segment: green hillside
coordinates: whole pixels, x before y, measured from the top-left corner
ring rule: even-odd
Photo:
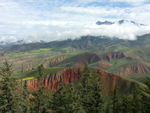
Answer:
[[[84,36],[78,39],[71,40],[71,39],[60,41],[56,41],[45,43],[35,43],[19,45],[14,46],[10,47],[6,47],[0,50],[4,52],[4,56],[0,56],[0,61],[2,65],[2,63],[6,59],[11,63],[12,63],[16,74],[17,73],[29,71],[30,71],[37,68],[36,67],[40,64],[42,64],[46,67],[65,67],[82,66],[86,63],[88,63],[90,67],[98,68],[102,68],[102,69],[112,73],[114,73],[131,76],[130,75],[136,76],[149,75],[150,73],[150,53],[149,49],[150,45],[150,34],[148,34],[141,36],[137,37],[137,40],[130,41],[128,40],[116,39],[118,38],[111,39],[107,37],[104,37]],[[130,72],[127,71],[129,70]]]

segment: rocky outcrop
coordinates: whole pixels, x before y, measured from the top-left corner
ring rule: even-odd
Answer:
[[[127,93],[129,89],[130,85],[131,87],[132,82],[129,81],[124,79],[119,76],[115,74],[111,74],[103,71],[101,70],[100,69],[99,74],[101,78],[102,89],[103,95],[108,96],[106,95],[112,94],[112,93],[117,85],[117,87],[118,87],[120,91]],[[70,68],[66,69],[59,73],[55,74],[50,74],[42,80],[44,86],[48,87],[48,89],[54,90],[54,91],[58,89],[59,88],[59,84],[60,76],[62,76],[63,82],[68,85],[69,84],[74,82],[78,80],[80,76],[80,72],[79,69],[75,68]],[[31,90],[36,90],[37,88],[37,80],[35,79],[33,80],[29,80],[28,83],[28,88]]]
[[[63,66],[70,67],[74,66],[72,67],[83,67],[86,63],[90,64],[96,62],[100,60],[98,55],[94,53],[84,52],[86,53],[79,54],[75,56],[71,57],[67,59],[66,59],[60,63],[59,62],[58,66]]]
[[[150,66],[147,65],[142,63],[135,63],[133,64],[132,64],[125,69],[125,74],[128,75],[132,73],[143,74],[150,74]]]
[[[50,75],[46,75],[48,76],[44,78],[43,81],[42,80],[44,86],[47,87],[49,88],[47,89],[56,90],[57,90],[59,86],[58,84],[60,79],[60,75],[56,74],[48,74]],[[37,89],[37,85],[38,81],[35,79],[33,80],[29,80],[28,82],[28,86],[29,90],[36,90]]]
[[[101,60],[105,60],[110,61],[113,59],[120,59],[125,57],[125,54],[122,52],[111,52],[113,53],[109,53],[102,55],[99,56]]]
[[[44,64],[45,66],[46,67],[53,67],[60,63],[62,61],[68,57],[66,56],[58,56],[58,57],[47,60],[48,61]]]
[[[79,59],[79,63],[84,63],[82,64],[89,63],[89,64],[95,62],[99,60],[99,56],[96,54],[91,53],[87,52],[82,54],[81,54],[75,57],[78,61]]]
[[[108,73],[102,70],[100,70],[99,73],[101,77],[102,90],[103,94],[103,95],[108,96],[108,95],[112,95],[115,88],[119,88],[117,89],[122,93],[129,93],[132,89],[134,87],[132,87],[135,83],[131,81],[121,77],[122,76],[120,76],[116,74],[114,74]]]
[[[60,65],[62,66],[63,64],[68,67],[74,66],[77,67],[83,67],[85,63],[91,64],[97,62],[103,61],[107,61],[109,62],[113,59],[120,59],[126,57],[124,53],[122,52],[115,52],[104,54],[98,55],[98,54],[86,52],[87,53],[84,53],[71,57],[67,59],[66,59],[59,64]],[[106,65],[105,67],[112,65],[110,64],[111,65]]]
[[[59,86],[59,84],[58,86],[60,80],[60,76],[62,76],[63,82],[68,85],[69,84],[79,79],[79,73],[78,69],[68,68],[69,69],[65,69],[61,72],[56,73],[54,74],[50,74],[45,77],[42,82],[43,82],[44,86],[45,86],[52,90],[57,90]],[[37,88],[37,82],[39,82],[35,79],[33,80],[29,80],[28,82],[28,86],[30,90],[36,90]]]

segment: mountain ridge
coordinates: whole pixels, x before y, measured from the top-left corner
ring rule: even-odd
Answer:
[[[130,20],[126,20],[122,19],[123,20],[113,21],[106,21],[108,20],[102,21],[97,21],[96,24],[99,25],[110,25],[117,24],[121,25],[125,23],[134,24],[132,25],[141,26],[147,26],[144,24],[140,24],[134,21]]]
[[[108,73],[102,70],[100,70],[98,69],[99,76],[101,77],[102,91],[104,96],[108,96],[113,94],[114,89],[118,86],[119,92],[122,93],[130,93],[131,90],[132,92],[133,85],[140,85],[138,86],[143,87],[145,86],[141,86],[140,83],[134,81],[129,79],[124,78],[116,74]],[[47,86],[49,90],[53,90],[56,91],[59,87],[60,76],[62,76],[62,79],[64,83],[68,85],[75,82],[79,82],[78,81],[81,75],[79,74],[81,73],[78,68],[68,68],[58,73],[50,74],[46,75],[43,81],[43,84],[46,88]],[[37,90],[37,80],[35,79],[31,80],[28,80],[28,88],[31,90]]]

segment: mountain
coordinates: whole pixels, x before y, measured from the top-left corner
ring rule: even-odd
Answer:
[[[104,96],[112,95],[114,90],[116,87],[117,86],[120,93],[126,93],[126,94],[131,92],[134,85],[138,85],[138,86],[143,88],[144,90],[145,86],[143,84],[136,82],[130,79],[128,79],[124,77],[120,76],[116,74],[108,73],[102,70],[97,69],[98,73],[101,78],[102,90]],[[81,77],[80,73],[81,73],[78,68],[67,68],[63,70],[56,73],[48,73],[47,77],[46,75],[43,81],[43,84],[50,89],[55,91],[56,90],[58,89],[59,85],[60,76],[62,76],[63,82],[68,85],[72,83],[78,84],[76,83],[80,82],[77,80]],[[31,90],[36,90],[37,88],[37,80],[35,79],[31,79],[33,80],[28,80],[28,88]]]
[[[99,25],[110,25],[114,24],[114,22],[108,21],[103,21],[105,22],[99,21],[97,21],[96,24]]]
[[[21,45],[27,43],[23,40],[17,40],[19,41],[12,42],[8,42],[2,41],[0,42],[0,46],[5,47],[10,47],[14,45]]]
[[[30,44],[35,43],[47,43],[45,41],[41,40],[36,42],[34,41],[29,41],[23,40],[19,40],[17,41],[12,42],[2,41],[0,42],[0,46],[8,48],[8,47],[11,48],[9,47],[20,45],[29,44],[32,43]]]
[[[110,25],[117,24],[121,25],[126,23],[131,24],[138,26],[146,26],[144,24],[140,24],[133,21],[127,20],[121,19],[123,20],[119,20],[115,22],[109,21],[97,21],[96,24],[99,25]]]
[[[87,53],[82,53],[75,56],[70,57],[66,59],[65,59],[59,63],[58,63],[54,66],[64,66],[71,67],[69,66],[78,67],[83,67],[85,63],[88,63],[91,67],[100,68],[110,72],[117,73],[121,75],[131,75],[136,73],[139,74],[150,74],[150,62],[147,58],[146,63],[145,60],[144,62],[142,58],[140,59],[130,55],[130,56],[125,52],[113,52],[101,54],[91,53],[89,53],[85,52]]]
[[[70,39],[59,41],[55,41],[44,43],[39,43],[39,42],[27,44],[19,45],[15,45],[11,47],[5,48],[6,51],[16,51],[20,52],[22,51],[26,51],[42,48],[61,48],[70,47],[78,49],[85,49],[92,48],[96,47],[95,48],[99,46],[110,45],[114,43],[118,43],[123,41],[124,43],[124,40],[116,38],[112,39],[108,38],[110,37],[102,36],[83,36],[78,39],[73,39],[75,40]]]
[[[49,45],[49,43],[42,40],[36,41],[32,41],[32,37],[29,37],[27,38],[29,39],[31,38],[31,40],[26,40],[25,39],[14,41],[13,40],[7,41],[8,40],[4,41],[0,41],[0,46],[4,47],[8,47],[8,48],[13,46],[16,45],[24,45],[28,44],[32,43],[30,44],[37,43],[43,43],[43,46],[46,42],[46,46],[45,44],[46,47],[48,43]],[[126,24],[126,23],[130,25],[141,26],[146,26],[146,25],[135,22],[136,21],[127,20],[121,19],[123,20],[113,21],[106,21],[108,20],[102,21],[98,21],[97,20],[96,25],[102,26],[100,25],[108,25],[108,26],[116,24],[114,25],[118,24],[116,25],[122,25]],[[106,35],[104,36],[99,35],[101,36],[97,36],[102,38],[104,37],[105,38],[110,38],[106,36],[111,36],[107,34],[107,33],[102,35]],[[120,38],[119,39],[123,37],[124,36],[120,37],[122,36],[118,37],[115,36],[118,36],[118,33],[117,32],[114,36],[113,34],[113,39],[114,37],[116,38]],[[53,41],[53,46],[57,46],[55,44],[58,44],[58,41],[56,41],[56,43]],[[62,43],[65,41],[60,41],[60,43]],[[126,35],[125,33],[124,35]],[[85,37],[84,35],[83,37]]]
[[[88,63],[91,68],[99,68],[108,72],[126,76],[137,78],[135,77],[143,78],[150,75],[150,50],[149,52],[150,44],[150,34],[144,34],[146,35],[139,36],[138,35],[137,40],[125,40],[116,38],[112,38],[101,36],[82,36],[81,38],[72,40],[73,39],[63,40],[61,41],[43,42],[32,43],[20,45],[16,45],[9,47],[3,47],[2,51],[4,53],[0,58],[1,63],[7,58],[11,63],[15,62],[14,66],[14,70],[16,70],[16,73],[24,72],[29,71],[36,68],[39,64],[43,64],[46,68],[51,67],[83,67],[85,63]]]
[[[119,24],[130,23],[137,26],[146,26],[144,24],[140,24],[134,21],[124,20],[119,20],[118,22]]]

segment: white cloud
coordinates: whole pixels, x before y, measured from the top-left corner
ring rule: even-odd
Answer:
[[[22,39],[31,40],[31,36],[33,40],[46,40],[48,41],[69,38],[74,38],[79,37],[83,35],[106,35],[112,37],[118,37],[124,39],[128,39],[132,40],[135,39],[136,35],[141,35],[141,34],[150,32],[150,26],[141,27],[125,24],[121,26],[116,24],[111,26],[98,26],[94,23],[99,20],[107,20],[116,21],[119,19],[126,19],[135,21],[139,23],[150,24],[150,4],[143,4],[149,0],[110,0],[106,3],[114,4],[117,2],[124,2],[134,4],[139,3],[133,7],[114,7],[110,5],[102,6],[95,6],[89,5],[85,6],[86,4],[94,2],[106,2],[105,0],[97,1],[99,0],[79,0],[70,2],[65,0],[59,1],[61,0],[55,0],[51,1],[47,0],[28,0],[24,1],[24,0],[20,1],[12,0],[2,0],[0,3],[0,41],[9,39],[10,40],[18,40]],[[5,36],[2,34],[13,34],[12,38],[11,35]]]
[[[63,37],[68,36],[72,36],[70,37],[75,38],[85,35],[103,36],[108,36],[112,38],[117,37],[121,39],[135,40],[137,35],[142,35],[149,32],[150,30],[150,26],[143,26],[139,27],[134,25],[125,23],[126,24],[118,25],[120,24],[108,25],[99,25],[101,26],[97,25],[93,24],[94,25],[87,25],[83,27],[83,28],[79,30],[80,29],[74,29],[67,31],[63,31],[60,36],[62,37],[63,35]]]
[[[87,14],[96,15],[94,16],[101,15],[102,16],[111,15],[116,14],[114,15],[118,14],[119,15],[121,13],[119,9],[118,11],[119,8],[115,8],[105,7],[85,7],[87,8],[81,7],[61,7],[61,9],[62,11],[71,12],[85,14],[83,15]]]

